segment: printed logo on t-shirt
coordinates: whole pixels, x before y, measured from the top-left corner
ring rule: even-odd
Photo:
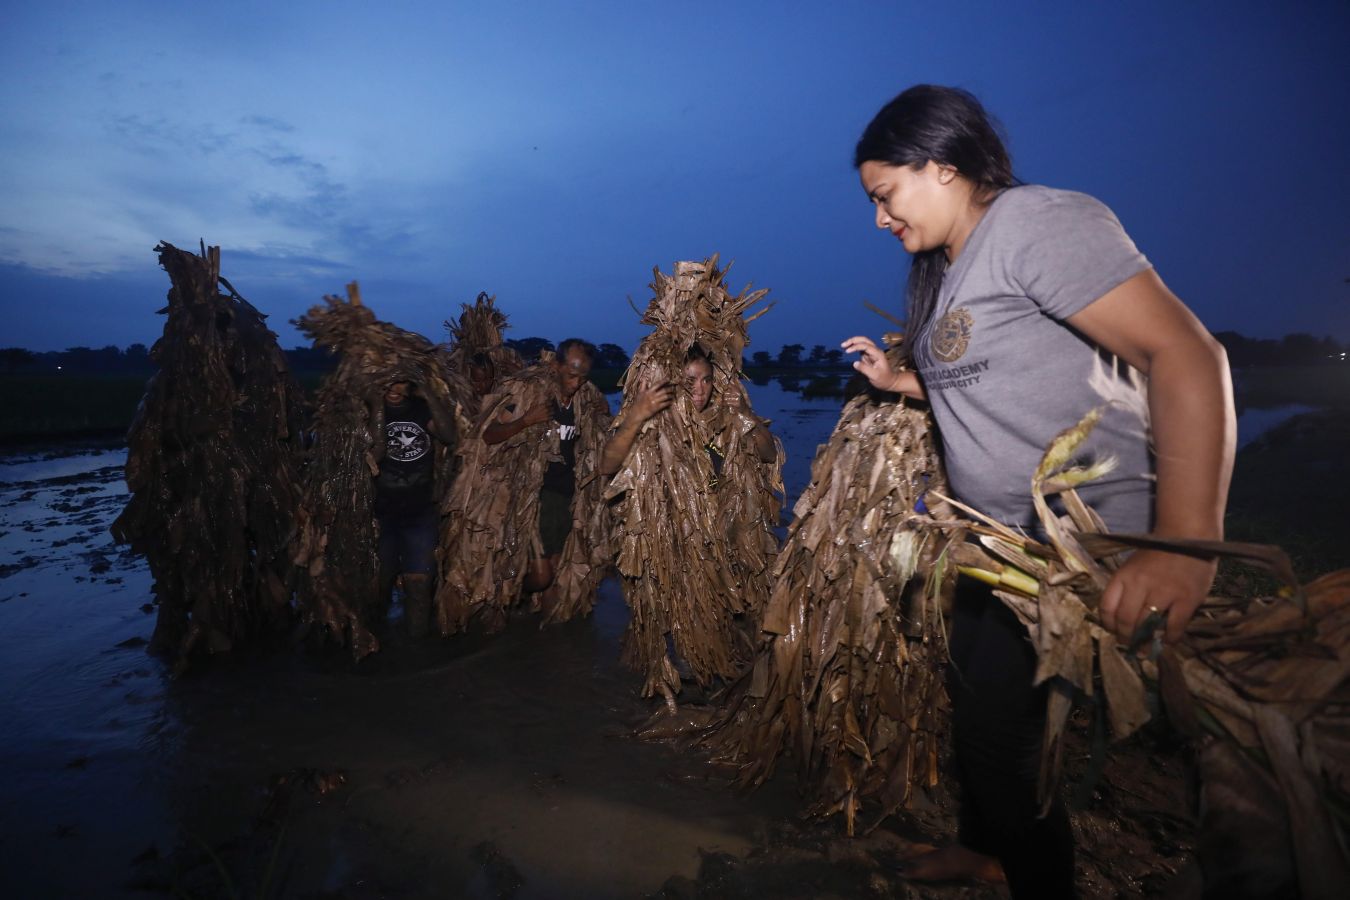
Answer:
[[[430,448],[430,439],[425,430],[416,423],[397,421],[387,423],[387,454],[389,458],[401,462],[412,462],[424,456]]]
[[[950,311],[937,322],[933,329],[930,344],[934,356],[940,361],[949,363],[960,359],[968,348],[973,328],[973,315],[964,307]]]
[[[560,441],[570,441],[575,439],[578,434],[578,427],[575,425],[569,425],[560,423],[556,426]]]

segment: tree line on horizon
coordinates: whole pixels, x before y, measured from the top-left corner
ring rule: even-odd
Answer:
[[[65,372],[92,374],[150,374],[156,367],[145,344],[134,343],[122,349],[110,344],[101,348],[73,347],[58,351],[32,351],[17,347],[0,348],[0,374],[35,374]],[[1305,333],[1293,333],[1280,338],[1250,338],[1230,330],[1213,335],[1225,348],[1232,367],[1324,364],[1346,360],[1350,345],[1328,336],[1318,337]],[[842,369],[850,367],[841,349],[817,344],[808,349],[804,344],[794,343],[783,345],[776,354],[759,349],[742,360],[743,369]],[[336,359],[325,350],[299,346],[283,351],[294,372],[327,372],[336,366]],[[620,371],[628,366],[630,355],[615,343],[599,343],[594,368]],[[538,336],[504,341],[528,360],[536,359],[542,349],[554,349],[553,342]]]

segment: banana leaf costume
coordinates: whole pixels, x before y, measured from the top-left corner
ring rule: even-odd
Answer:
[[[302,394],[264,317],[220,276],[220,247],[211,247],[196,255],[162,242],[155,249],[171,281],[164,332],[150,352],[159,369],[148,383],[127,438],[126,482],[132,496],[111,528],[113,537],[147,559],[153,578],[159,614],[150,646],[175,658],[175,672],[182,672],[197,648],[217,652],[289,626],[291,565],[287,551],[298,506]]]
[[[293,323],[319,346],[341,355],[338,365],[320,387],[312,428],[314,440],[304,474],[304,489],[293,561],[302,570],[295,598],[305,621],[319,626],[340,643],[348,644],[358,660],[380,646],[367,625],[379,588],[377,525],[374,516],[374,476],[380,471],[375,448],[385,440],[383,392],[391,382],[410,381],[429,403],[448,411],[460,436],[470,427],[454,400],[445,376],[445,354],[424,337],[379,320],[361,301],[356,284],[348,285],[348,301],[330,296]],[[436,501],[439,507],[455,478],[455,448],[437,440],[434,470]]]
[[[495,298],[481,291],[473,304],[462,304],[462,312],[457,322],[448,320],[444,323],[451,337],[446,359],[446,378],[453,396],[468,417],[477,420],[481,400],[469,382],[468,371],[471,359],[481,352],[492,362],[496,383],[522,370],[526,366],[517,351],[504,345],[501,332],[508,327],[506,315],[495,307]]]
[[[672,405],[643,424],[605,496],[613,500],[623,591],[632,614],[623,649],[624,661],[644,675],[643,696],[662,695],[670,705],[681,688],[681,673],[668,652],[668,641],[700,685],[737,676],[754,653],[753,629],[769,593],[780,508],[782,447],[774,438],[775,460],[761,460],[753,436],[759,422],[748,414],[750,403],[739,376],[741,355],[747,342],[745,310],[765,296],[766,290],[729,295],[715,256],[707,261],[677,263],[671,278],[655,270],[652,299],[642,321],[655,327],[637,350],[624,377],[625,401],[615,427],[621,425],[633,401],[646,386],[683,382],[687,352],[696,344],[710,354],[715,391],[705,410],[696,410],[687,391],[679,390]],[[729,409],[724,402],[731,393],[740,398],[740,409]]]
[[[811,815],[845,814],[849,834],[865,797],[879,803],[875,822],[911,801],[913,786],[936,784],[938,753],[947,720],[942,670],[947,658],[938,600],[915,574],[932,571],[935,548],[945,542],[926,536],[916,505],[927,489],[944,487],[944,478],[931,434],[928,416],[887,394],[862,394],[848,402],[830,438],[816,453],[811,481],[794,508],[795,517],[775,568],[772,595],[761,617],[763,636],[752,670],[734,686],[718,719],[703,739],[716,758],[736,765],[740,784],[755,787],[769,778],[783,754],[795,755],[799,782],[810,799]]]
[[[481,436],[507,408],[518,417],[537,404],[560,399],[552,352],[544,351],[539,362],[500,382],[496,391],[485,398],[473,438],[460,443],[460,472],[441,509],[452,522],[450,535],[442,545],[441,570],[435,606],[442,635],[464,629],[471,618],[480,617],[490,631],[504,627],[508,611],[519,603],[529,560],[543,556],[539,525],[539,494],[549,462],[561,460],[557,428],[551,420],[533,425],[497,444],[487,444]],[[614,552],[608,512],[603,501],[605,481],[598,473],[600,455],[610,421],[609,405],[599,388],[584,382],[573,398],[578,435],[575,451],[575,488],[571,505],[572,526],[555,573],[556,604],[545,613],[547,621],[558,622],[591,612],[597,586],[613,565]]]

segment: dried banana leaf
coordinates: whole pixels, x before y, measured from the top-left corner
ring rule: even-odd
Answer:
[[[457,410],[445,373],[445,354],[424,337],[379,320],[361,301],[356,283],[348,285],[348,299],[328,296],[293,323],[315,343],[339,356],[338,364],[319,389],[312,426],[313,445],[308,454],[294,559],[301,572],[296,601],[305,620],[319,626],[339,643],[349,645],[358,659],[378,649],[378,642],[366,625],[370,605],[376,601],[378,578],[376,522],[373,513],[376,444],[384,440],[383,395],[390,382],[411,381],[422,396],[448,410]],[[455,448],[436,441],[435,480],[438,501],[443,499],[455,477]],[[461,431],[468,423],[456,413]]]
[[[175,656],[179,672],[199,646],[216,653],[289,624],[291,567],[287,553],[299,499],[301,392],[265,319],[220,276],[220,247],[205,248],[198,256],[162,242],[155,249],[171,281],[164,332],[150,352],[160,370],[151,378],[128,435],[127,483],[132,496],[111,529],[114,537],[148,559],[159,607],[152,648]]]
[[[843,811],[850,835],[864,800],[876,804],[876,821],[911,801],[914,786],[936,784],[939,747],[946,730],[947,702],[941,675],[947,650],[936,587],[944,581],[944,562],[933,553],[938,542],[918,528],[921,518],[915,507],[927,489],[945,484],[927,415],[890,396],[860,395],[846,404],[838,424],[813,461],[811,482],[796,504],[794,521],[775,568],[773,592],[762,618],[763,638],[752,671],[734,687],[720,720],[704,738],[716,758],[739,766],[739,783],[754,787],[771,776],[782,754],[795,755],[800,786],[810,797],[810,813],[821,816]]]
[[[981,549],[965,543],[959,550],[969,572],[1002,585],[996,593],[1027,624],[1040,658],[1037,680],[1052,681],[1052,711],[1047,723],[1041,793],[1046,802],[1058,782],[1065,710],[1054,699],[1075,690],[1091,695],[1099,675],[1108,715],[1117,736],[1127,735],[1147,719],[1146,685],[1157,685],[1174,725],[1202,744],[1199,757],[1203,799],[1200,845],[1207,881],[1239,897],[1300,892],[1305,897],[1340,897],[1350,888],[1350,858],[1346,814],[1350,804],[1350,570],[1331,573],[1305,586],[1297,584],[1286,556],[1277,548],[1218,542],[1173,541],[1149,536],[1108,535],[1069,486],[1092,475],[1061,468],[1095,423],[1091,415],[1055,439],[1033,481],[1033,496],[1051,545],[1036,545],[993,523],[974,527],[997,535]],[[1180,643],[1156,647],[1148,660],[1120,652],[1116,639],[1099,625],[1095,612],[1115,554],[1132,545],[1227,557],[1264,565],[1287,583],[1280,596],[1247,600],[1211,597],[1200,608]],[[1063,489],[1069,516],[1056,519],[1043,498],[1047,485]],[[1026,557],[1037,558],[1035,573],[1026,571]],[[1253,782],[1252,771],[1263,772],[1259,791]]]
[[[460,631],[476,616],[492,631],[505,626],[507,612],[519,602],[529,560],[543,555],[539,529],[539,494],[548,462],[561,459],[557,432],[551,420],[531,426],[502,442],[489,446],[481,436],[505,408],[513,409],[517,417],[538,403],[559,399],[552,354],[546,351],[539,362],[500,382],[497,391],[484,398],[479,418],[469,439],[461,441],[459,474],[441,506],[450,528],[443,542],[437,596],[438,619],[442,635]],[[608,512],[603,503],[605,480],[597,472],[610,415],[605,395],[588,382],[573,397],[578,434],[575,452],[576,486],[571,509],[573,526],[563,549],[555,577],[557,602],[546,614],[547,621],[559,622],[591,611],[599,583],[613,565],[614,551]]]
[[[517,352],[503,343],[502,332],[508,327],[507,316],[495,306],[495,297],[480,291],[473,305],[462,303],[462,312],[457,322],[448,320],[444,323],[451,338],[446,361],[447,380],[452,394],[467,416],[476,420],[481,399],[471,386],[468,375],[469,361],[480,352],[491,361],[496,383],[524,369],[525,363]]]
[[[641,321],[654,329],[639,345],[623,378],[624,400],[614,428],[621,424],[635,398],[649,386],[683,383],[686,354],[697,344],[710,358],[715,386],[708,407],[699,411],[686,391],[677,390],[675,403],[645,423],[605,495],[613,504],[623,591],[632,614],[624,640],[623,659],[644,677],[642,696],[662,695],[672,707],[682,676],[668,653],[668,639],[692,678],[702,685],[739,675],[755,648],[749,633],[768,598],[780,508],[782,448],[775,438],[776,457],[772,463],[762,461],[752,436],[758,426],[740,377],[740,362],[747,342],[746,311],[768,293],[764,290],[729,294],[716,257],[698,262],[676,262],[672,277],[654,270],[653,296]],[[720,474],[714,468],[708,447],[714,447],[722,460]]]

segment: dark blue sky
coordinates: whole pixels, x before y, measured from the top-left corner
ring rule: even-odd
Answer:
[[[8,3],[0,49],[0,344],[41,350],[154,341],[168,281],[151,250],[157,242],[221,244],[224,275],[271,320],[285,347],[302,341],[286,322],[354,278],[378,315],[443,341],[443,322],[481,290],[496,294],[518,337],[579,335],[632,347],[644,332],[626,298],[644,307],[652,267],[718,252],[736,261],[732,282],[770,288],[777,307],[751,327],[752,350],[887,330],[862,300],[898,311],[907,258],[893,240],[878,232],[850,162],[853,143],[872,114],[895,93],[917,81],[957,84],[975,92],[1005,125],[1018,174],[1027,181],[1090,192],[1109,204],[1170,286],[1213,328],[1269,337],[1300,330],[1350,341],[1350,3],[648,3],[642,2],[457,4],[247,3],[169,7],[136,3]]]

